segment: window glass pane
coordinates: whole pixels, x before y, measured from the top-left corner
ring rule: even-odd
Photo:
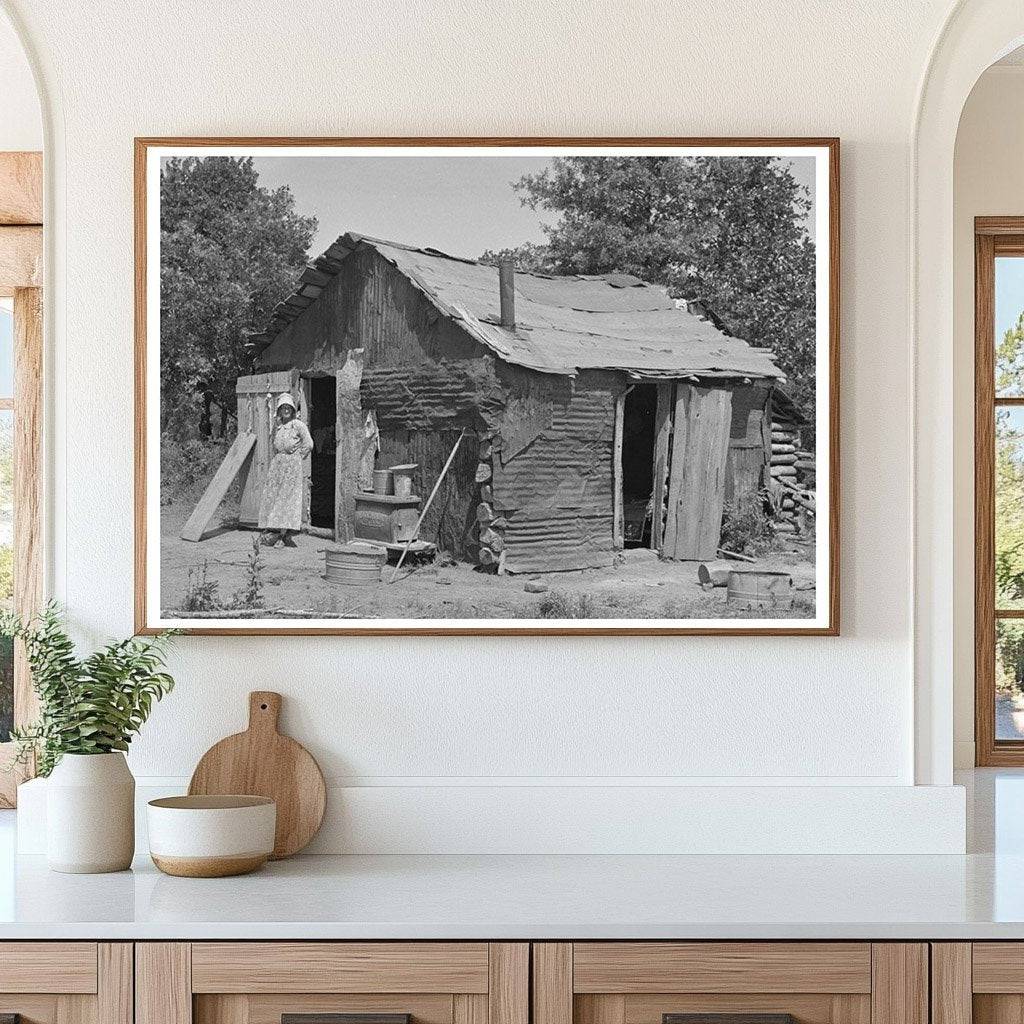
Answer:
[[[11,306],[11,300],[0,300],[0,397],[13,397],[13,314]]]
[[[1024,257],[998,257],[995,262],[995,388],[997,396],[1008,397],[1024,397]]]
[[[997,740],[1024,740],[1024,623],[1019,620],[996,620],[996,705],[995,712]]]
[[[14,413],[9,410],[0,410],[0,606],[10,608],[13,601],[13,451]],[[7,741],[13,721],[13,646],[7,638],[0,638],[0,742]]]
[[[1024,407],[1009,407],[996,409],[995,438],[995,569],[996,607],[1004,609],[1024,608]]]

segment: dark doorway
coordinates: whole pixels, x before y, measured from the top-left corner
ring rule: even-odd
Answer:
[[[332,377],[313,377],[309,379],[310,413],[308,426],[314,443],[311,461],[310,500],[310,522],[312,526],[334,530],[335,523],[336,440],[336,379]]]
[[[657,386],[653,384],[635,384],[626,395],[623,412],[622,480],[623,494],[623,534],[625,547],[649,546],[651,526],[651,501],[653,489],[653,473],[657,395]]]

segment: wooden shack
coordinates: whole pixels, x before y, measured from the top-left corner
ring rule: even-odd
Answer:
[[[238,380],[239,431],[256,437],[243,468],[242,520],[253,524],[270,456],[269,440],[275,397],[286,390],[296,395],[317,447],[309,461],[308,525],[342,539],[351,536],[354,496],[364,484],[367,451],[380,467],[416,463],[418,493],[428,493],[460,434],[468,432],[421,532],[461,559],[500,564],[510,573],[608,567],[625,544],[651,547],[668,559],[706,559],[716,554],[725,496],[757,489],[768,462],[771,435],[765,414],[773,385],[782,377],[769,354],[727,334],[660,288],[623,274],[557,277],[511,271],[421,248],[346,233],[303,273],[293,294],[278,307],[259,343],[258,373]]]

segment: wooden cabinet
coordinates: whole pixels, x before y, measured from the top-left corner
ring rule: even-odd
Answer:
[[[931,945],[932,969],[932,1024],[1008,1024],[1024,1020],[1024,942],[978,942],[974,943],[935,943]]]
[[[759,1015],[791,1015],[797,1024],[928,1024],[928,947],[922,943],[645,942],[605,943],[538,943],[533,946],[533,1024],[673,1024],[669,1015],[736,1014],[735,1024],[758,1024]],[[764,1024],[782,1024],[777,1017],[764,1019]],[[697,1024],[684,1018],[677,1024]]]
[[[132,1024],[133,946],[128,943],[61,942],[0,942],[0,1016],[12,1015],[23,1024]]]
[[[287,942],[211,942],[207,943],[139,943],[136,948],[136,1024],[280,1024],[286,1014],[291,1024],[303,1024],[325,1014],[409,1015],[411,1024],[529,1024],[529,947],[527,943],[443,942],[349,943]]]

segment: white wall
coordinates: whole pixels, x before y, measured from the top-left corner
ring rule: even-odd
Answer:
[[[0,151],[40,151],[43,147],[43,133],[39,100],[31,70],[20,42],[8,18],[0,10]]]
[[[955,530],[954,651],[955,746],[957,767],[970,767],[974,762],[974,453],[974,220],[977,215],[1024,215],[1024,65],[1010,64],[989,68],[978,81],[965,106],[957,135],[954,168],[955,209],[954,235],[955,311],[954,360],[955,458]]]
[[[840,639],[182,639],[173,662],[180,686],[133,749],[132,766],[143,777],[180,779],[212,740],[240,725],[249,688],[279,688],[287,697],[286,726],[309,745],[336,786],[348,786],[335,805],[355,808],[368,788],[395,791],[374,808],[465,807],[460,790],[510,785],[559,789],[571,814],[573,786],[605,783],[905,787],[913,781],[913,677],[911,661],[911,354],[909,341],[908,162],[915,94],[947,0],[891,4],[716,0],[695,4],[651,0],[637,5],[511,3],[313,3],[301,12],[272,0],[144,7],[122,0],[73,5],[4,0],[26,31],[55,115],[50,154],[51,448],[51,583],[84,635],[94,639],[132,629],[132,148],[134,135],[554,134],[839,135],[843,141],[842,569],[843,635]],[[809,832],[828,829],[827,813],[840,794],[823,789],[802,808]],[[943,796],[931,809],[949,817],[949,843],[962,841],[962,805]],[[899,841],[878,788],[879,843]]]

